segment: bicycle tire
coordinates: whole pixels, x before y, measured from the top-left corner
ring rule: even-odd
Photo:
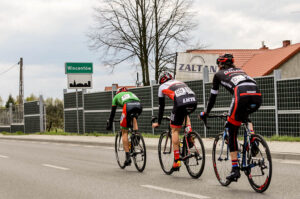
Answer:
[[[260,146],[262,146],[265,150],[264,152],[266,156],[266,159],[263,160],[268,160],[268,174],[261,184],[257,184],[254,180],[255,174],[252,173],[254,168],[256,167],[256,166],[250,169],[252,170],[244,173],[247,175],[249,183],[254,190],[259,193],[262,193],[267,190],[271,182],[272,174],[272,160],[270,151],[268,146],[266,142],[261,135],[255,134],[253,135],[252,135],[259,143],[258,147],[259,151],[257,155],[256,156],[256,157],[252,157],[252,155],[250,155],[250,161],[249,163],[252,163],[251,160],[253,160],[253,158],[256,158],[258,154],[259,155],[262,157],[263,157],[263,153]],[[265,163],[259,160],[258,161],[260,169],[262,169],[262,166],[266,166]],[[263,173],[263,170],[260,171]],[[262,163],[263,165],[260,164]]]
[[[192,136],[194,140],[193,146],[190,149],[190,151],[193,155],[193,152],[195,156],[189,158],[185,161],[185,165],[189,174],[191,177],[196,179],[200,177],[202,175],[205,165],[205,150],[203,142],[200,136],[197,132],[191,132],[190,131],[189,136]],[[199,165],[200,166],[199,169],[198,169],[194,172],[192,168],[193,164]],[[188,155],[188,151],[187,144],[184,144],[186,155]],[[199,159],[202,162],[199,164]],[[190,160],[195,160],[195,164],[194,162]],[[196,143],[196,140],[198,140],[198,143]]]
[[[126,167],[124,163],[125,163],[125,152],[123,148],[122,136],[122,132],[121,131],[117,133],[115,137],[115,153],[117,162],[120,168],[123,169]],[[124,156],[124,160],[120,160],[120,159],[122,156],[122,155]]]
[[[146,146],[142,135],[138,134],[136,134],[134,139],[136,140],[131,140],[131,145],[133,148],[133,158],[136,169],[140,172],[143,172],[144,170],[145,169],[147,156],[146,155]],[[139,163],[139,154],[141,154],[142,163],[141,165],[137,164]],[[138,148],[140,148],[140,150],[138,153]]]
[[[218,151],[217,152],[217,147],[218,143],[222,143],[219,141],[222,141],[223,137],[223,133],[221,133],[217,135],[214,140],[212,154],[212,159],[213,167],[216,177],[221,185],[224,186],[228,186],[231,182],[231,181],[226,179],[226,176],[230,174],[231,166],[231,161],[229,157],[227,158],[229,159],[224,158],[225,161],[229,161],[227,162],[225,162],[222,166],[226,166],[227,163],[228,165],[229,169],[229,173],[228,170],[224,171],[220,171],[225,169],[221,169],[221,168],[221,164],[219,169],[218,165],[222,163],[223,159],[219,159],[220,155],[216,155]],[[223,150],[225,148],[228,150],[226,142],[224,142]],[[220,175],[220,172],[222,172],[222,175]]]
[[[164,131],[160,136],[158,146],[158,151],[159,161],[162,169],[167,175],[171,175],[173,172],[172,165],[173,167],[174,156],[172,152],[172,137],[170,132],[168,131]],[[170,165],[166,165],[166,164],[163,159],[169,160]],[[167,152],[161,151],[163,150],[168,150]],[[166,156],[168,155],[169,157]]]

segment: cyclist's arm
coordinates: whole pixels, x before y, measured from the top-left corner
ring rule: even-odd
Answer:
[[[112,124],[113,120],[114,119],[117,107],[117,96],[115,96],[112,101],[112,104],[111,111],[109,119],[109,123]]]
[[[158,122],[159,126],[160,125],[163,117],[165,104],[165,97],[159,97],[159,107]]]
[[[210,96],[207,107],[205,112],[208,114],[209,114],[214,105],[216,101],[217,96],[219,88],[220,81],[219,80],[217,76],[215,74],[213,81],[213,87],[212,87]]]
[[[114,119],[117,107],[116,105],[113,105],[111,109],[111,111],[109,119],[109,123],[112,124],[113,120]]]

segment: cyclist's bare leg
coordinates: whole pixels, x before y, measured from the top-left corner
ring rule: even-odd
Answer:
[[[187,120],[186,121],[186,126],[191,126],[191,123],[190,118],[187,114],[187,118],[186,116]],[[184,119],[183,126],[185,124],[185,120]]]
[[[179,162],[180,156],[180,151],[179,153],[180,144],[179,137],[180,129],[182,128],[175,128],[171,127],[172,133],[172,140],[174,152],[174,158],[173,169],[177,170],[178,171],[181,165],[180,160]]]
[[[138,126],[137,119],[135,118],[133,118],[133,129],[134,131],[138,130]]]
[[[129,152],[129,147],[128,134],[128,130],[124,129],[122,129],[122,135],[123,147],[125,152]]]
[[[235,151],[234,152],[230,152],[231,160],[237,160],[238,159],[237,154],[239,152]]]
[[[180,129],[182,128],[175,128],[171,127],[172,133],[172,140],[174,152],[176,150],[179,150],[179,137]]]

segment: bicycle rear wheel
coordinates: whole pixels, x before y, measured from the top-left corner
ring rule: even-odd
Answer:
[[[262,136],[255,134],[256,135],[252,135],[252,139],[256,140],[251,144],[251,150],[249,154],[250,158],[248,160],[248,165],[251,165],[250,166],[249,170],[245,172],[248,178],[250,184],[253,189],[257,192],[261,193],[267,190],[270,184],[272,175],[272,163],[271,154],[268,146],[266,142],[263,138]]]
[[[146,162],[146,146],[143,138],[142,135],[138,134],[135,134],[134,138],[131,141],[131,142],[133,149],[133,153],[132,155],[136,169],[140,172],[143,172],[144,168],[145,170]]]
[[[228,143],[228,139],[223,139],[223,137],[224,133],[221,133],[216,136],[213,144],[212,157],[213,166],[215,174],[219,182],[222,186],[227,186],[232,182],[228,180],[225,178],[230,174],[232,166],[230,158]]]
[[[122,133],[121,131],[117,133],[115,137],[115,153],[118,165],[119,165],[121,169],[124,169],[126,167],[124,163],[125,163],[126,157],[125,152],[123,146],[122,137]]]
[[[160,136],[158,147],[158,151],[159,161],[162,169],[167,175],[171,175],[173,172],[172,165],[173,167],[174,157],[172,149],[172,140],[171,133],[168,131],[164,131]]]
[[[197,132],[190,132],[189,135],[193,141],[193,142],[189,150],[188,149],[187,144],[184,144],[185,148],[186,147],[185,151],[186,153],[185,155],[190,157],[185,161],[185,165],[190,176],[194,178],[198,178],[202,175],[205,165],[205,149],[202,140],[200,136]],[[183,141],[186,142],[186,141],[187,140]]]

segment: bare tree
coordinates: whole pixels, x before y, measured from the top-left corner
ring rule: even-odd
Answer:
[[[181,44],[186,42],[188,33],[193,27],[188,10],[191,0],[102,0],[101,7],[95,8],[95,13],[96,25],[88,35],[91,41],[91,48],[104,51],[104,62],[109,66],[113,67],[129,59],[138,59],[141,68],[144,85],[150,85],[149,72],[149,66],[153,67],[155,71],[155,78],[157,81],[160,71],[165,70],[174,57],[176,50],[174,44]]]
[[[189,40],[189,32],[196,27],[196,23],[193,22],[193,13],[189,12],[189,8],[192,3],[192,0],[152,0],[154,7],[154,20],[155,28],[154,43],[155,47],[154,48],[155,78],[157,81],[161,72],[168,70],[171,63],[173,64],[176,57],[176,50],[178,45],[184,44],[186,45]]]

